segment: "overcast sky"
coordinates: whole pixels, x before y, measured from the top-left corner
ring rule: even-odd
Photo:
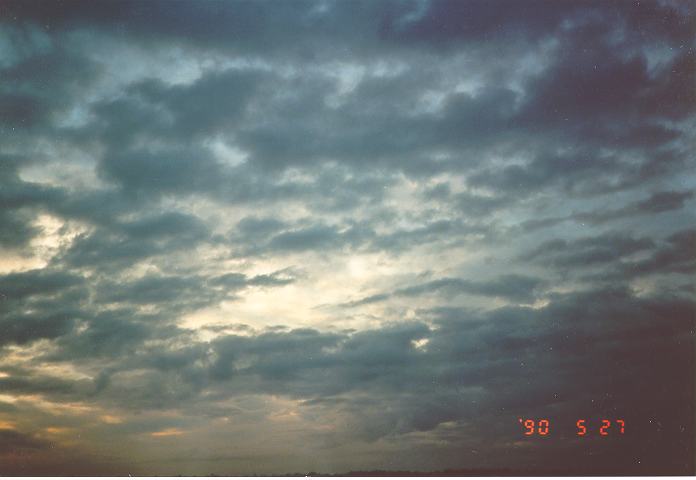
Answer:
[[[694,275],[696,271],[695,52],[693,3],[685,1],[467,1],[270,2],[165,1],[67,2],[4,1],[0,3],[0,474],[234,474],[471,468],[562,468],[574,473],[583,468],[658,473],[694,473]],[[626,420],[626,434],[576,436],[575,421]],[[551,418],[553,432],[546,438],[526,438],[518,418]]]

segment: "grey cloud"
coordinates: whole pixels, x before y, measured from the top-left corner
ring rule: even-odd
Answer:
[[[26,314],[17,314],[11,315],[3,314],[0,320],[0,330],[2,334],[0,337],[0,345],[11,343],[15,343],[20,345],[29,343],[38,339],[51,339],[59,337],[68,333],[72,330],[75,322],[76,311],[57,311],[50,313],[46,312]]]
[[[110,222],[101,221],[105,224],[91,232],[79,235],[71,246],[61,254],[60,261],[77,267],[119,265],[128,266],[141,259],[172,252],[199,244],[214,241],[208,227],[197,217],[179,212],[171,211],[152,215],[143,215],[131,221],[121,222],[114,220]]]
[[[286,225],[281,220],[274,218],[260,218],[252,216],[244,218],[237,223],[237,230],[244,235],[263,236],[276,232],[282,229]]]
[[[503,409],[514,410],[555,406],[571,415],[579,408],[589,408],[598,392],[608,392],[632,406],[621,414],[635,419],[666,403],[661,393],[687,380],[673,368],[688,357],[689,339],[693,331],[692,313],[694,306],[690,300],[665,297],[637,298],[625,289],[608,289],[556,295],[548,306],[536,310],[522,307],[507,307],[489,312],[469,312],[455,309],[420,312],[436,324],[436,329],[421,323],[402,324],[349,334],[323,333],[317,330],[299,329],[248,336],[226,335],[210,343],[133,353],[119,362],[124,373],[133,368],[138,374],[127,375],[112,371],[108,385],[97,394],[126,408],[147,409],[179,407],[200,401],[203,389],[214,392],[205,401],[228,398],[230,393],[265,392],[305,399],[306,408],[326,408],[328,404],[354,419],[352,435],[371,440],[416,431],[433,431],[440,423],[475,418],[487,421]],[[686,398],[669,398],[670,411],[659,415],[666,426],[680,425],[691,406]],[[642,382],[652,382],[656,393],[638,395]],[[608,368],[598,370],[597,364],[609,365],[621,364],[621,371]],[[427,340],[422,350],[415,347],[413,341]],[[359,407],[369,393],[369,407]],[[657,355],[648,357],[643,354],[646,348]],[[574,383],[581,376],[586,382]],[[685,440],[682,433],[675,442]]]
[[[502,35],[506,37],[516,33],[523,35],[538,36],[551,33],[564,17],[573,15],[578,7],[567,5],[550,5],[545,2],[531,2],[527,5],[520,5],[516,2],[504,2],[496,6],[484,1],[474,1],[464,4],[454,1],[441,0],[432,2],[421,17],[411,22],[403,22],[394,17],[384,26],[385,34],[389,37],[417,45],[421,44],[431,47],[448,47],[453,48],[465,42],[480,41]],[[531,10],[540,12],[533,16],[525,15]]]
[[[567,121],[571,126],[580,126],[591,138],[595,133],[610,142],[611,127],[607,124],[613,120],[635,118],[679,118],[693,110],[694,98],[689,85],[693,77],[693,68],[689,68],[688,62],[693,62],[692,55],[687,52],[678,52],[672,60],[671,69],[661,70],[654,79],[649,73],[645,57],[637,55],[619,56],[617,48],[612,50],[610,43],[611,25],[604,20],[599,22],[586,24],[580,23],[561,40],[569,42],[582,42],[587,46],[577,54],[568,55],[570,50],[564,48],[561,58],[532,89],[525,117],[545,122],[549,126],[567,128]],[[628,123],[629,127],[635,127],[636,123]],[[597,118],[601,118],[603,123],[596,123]],[[628,36],[636,34],[631,31]],[[632,113],[641,115],[636,117]]]
[[[149,195],[165,192],[192,192],[207,189],[218,184],[221,179],[221,168],[205,150],[195,149],[187,151],[186,149],[172,149],[159,152],[151,152],[142,150],[126,151],[120,151],[109,156],[104,159],[101,166],[101,171],[105,178],[116,180],[124,189]]]
[[[65,361],[69,359],[110,357],[131,354],[146,340],[158,337],[154,332],[165,330],[161,327],[157,329],[155,325],[157,317],[148,322],[141,319],[132,320],[133,316],[137,318],[137,313],[131,309],[121,309],[92,315],[83,331],[62,337],[58,342],[60,349],[57,353],[45,355],[45,359],[51,361]]]
[[[286,285],[292,283],[296,280],[297,274],[302,274],[291,268],[268,274],[264,274],[251,277],[248,281],[249,285],[265,287]]]
[[[6,274],[0,277],[0,345],[15,343],[26,344],[38,339],[52,339],[68,333],[72,330],[76,320],[80,317],[79,304],[85,298],[84,280],[80,277],[66,272],[45,270],[34,270],[26,272]]]
[[[519,164],[508,166],[495,170],[487,169],[474,173],[467,180],[473,186],[489,188],[526,195],[544,188],[559,187],[566,191],[581,193],[593,191],[597,188],[597,175],[599,171],[606,175],[612,173],[620,174],[626,171],[622,161],[612,156],[604,156],[590,149],[580,147],[564,149],[566,151],[543,151],[539,153],[527,164]]]
[[[71,132],[76,141],[86,141],[93,138],[103,141],[117,152],[126,144],[145,139],[150,140],[159,138],[179,142],[209,137],[235,127],[243,115],[249,101],[268,75],[255,70],[232,70],[205,74],[191,85],[168,85],[159,80],[147,79],[128,86],[122,96],[97,101],[90,108],[97,121],[85,129]],[[117,155],[115,162],[128,161],[123,155]],[[170,150],[169,155],[177,153]]]
[[[127,283],[120,282],[108,283],[100,288],[98,299],[101,303],[126,302],[133,304],[163,304],[170,305],[182,302],[187,304],[194,308],[207,303],[205,297],[207,292],[201,292],[203,281],[197,277],[173,276],[151,276],[143,277]]]
[[[175,322],[182,314],[213,305],[223,300],[234,300],[241,291],[247,288],[271,288],[283,286],[295,281],[300,272],[291,268],[251,277],[240,273],[230,273],[213,277],[174,275],[146,275],[136,278],[102,279],[95,281],[91,291],[95,304],[76,304],[73,311],[62,315],[63,323],[58,322],[52,317],[45,323],[56,331],[45,332],[43,337],[62,337],[57,340],[58,350],[43,357],[47,360],[57,361],[75,358],[96,358],[115,359],[122,355],[134,354],[148,340],[166,341],[187,335],[187,331],[174,326]],[[27,340],[39,338],[36,328],[31,329],[27,319],[24,323],[32,334]],[[55,308],[65,302],[63,297],[46,306]],[[16,318],[7,319],[8,326],[19,325]],[[8,336],[6,340],[19,342],[17,335]],[[82,321],[78,330],[73,329],[78,318]],[[147,314],[138,309],[146,306],[149,310]]]
[[[261,228],[250,228],[246,224],[237,226],[238,233],[232,233],[233,248],[241,254],[246,255],[280,254],[288,252],[306,252],[325,253],[335,251],[383,251],[397,254],[428,243],[462,242],[479,235],[494,235],[493,229],[489,225],[482,223],[467,222],[457,219],[433,219],[429,215],[417,219],[417,226],[408,228],[396,227],[384,233],[378,233],[376,227],[369,220],[359,222],[349,219],[335,225],[319,222],[310,222],[305,218],[291,224],[268,220],[271,224],[265,225]],[[382,217],[376,216],[376,221],[394,222],[394,218],[387,214]]]
[[[663,191],[654,193],[647,198],[627,205],[621,208],[602,211],[577,213],[570,217],[577,221],[583,221],[598,224],[621,218],[641,215],[654,214],[681,209],[686,201],[693,197],[694,193],[691,191]]]
[[[298,269],[290,267],[285,269],[265,274],[257,275],[252,277],[239,273],[229,273],[209,279],[208,281],[211,285],[235,289],[240,289],[249,286],[259,286],[264,287],[285,285],[294,282],[301,273]]]
[[[483,217],[503,208],[509,205],[512,199],[506,195],[498,192],[494,195],[488,196],[480,195],[464,192],[453,194],[450,189],[447,183],[440,183],[435,186],[427,189],[424,193],[424,197],[429,200],[444,201],[448,204],[452,205],[463,214],[468,217]]]
[[[9,37],[17,43],[18,50],[36,50],[14,64],[6,65],[0,69],[0,79],[3,85],[0,89],[0,115],[2,128],[0,135],[7,139],[12,138],[9,131],[21,135],[33,131],[41,132],[52,125],[55,114],[62,113],[69,107],[85,86],[90,84],[100,73],[98,68],[86,58],[68,51],[59,45],[52,44],[48,37],[43,40],[50,45],[47,51],[43,51],[32,44],[31,37],[41,36],[39,32],[25,32],[27,35],[17,34]]]
[[[45,449],[49,448],[49,444],[45,441],[28,434],[15,430],[7,428],[0,430],[0,454],[14,453],[28,449],[30,450]]]
[[[542,285],[543,281],[537,278],[522,275],[508,274],[490,281],[478,282],[466,280],[459,278],[442,278],[423,283],[397,289],[391,292],[377,294],[343,304],[342,306],[353,307],[384,301],[394,297],[413,297],[435,293],[453,296],[463,293],[503,298],[519,302],[532,302],[536,296],[534,292]]]
[[[590,403],[592,392],[608,390],[617,395],[630,396],[637,386],[629,387],[628,378],[613,386],[615,371],[595,372],[590,384],[573,385],[569,379],[596,369],[596,364],[616,358],[627,368],[621,371],[630,378],[641,376],[664,387],[683,380],[665,374],[687,351],[692,322],[690,314],[694,306],[690,301],[655,297],[639,300],[624,289],[582,292],[557,296],[548,306],[538,310],[519,307],[508,307],[483,314],[463,311],[433,312],[438,328],[434,330],[421,323],[405,324],[347,335],[327,334],[312,330],[294,330],[282,333],[268,333],[251,337],[229,336],[217,338],[211,345],[214,354],[205,388],[281,392],[302,398],[334,398],[349,392],[370,392],[378,405],[389,401],[402,418],[398,425],[388,422],[363,434],[381,436],[393,431],[429,430],[441,422],[466,417],[468,412],[492,412],[501,405],[511,409],[561,402],[571,409]],[[189,349],[178,353],[158,368],[180,368],[205,353]],[[635,413],[653,408],[663,400],[650,396],[632,407]],[[480,403],[466,405],[468,397],[462,397],[456,392],[479,388]],[[665,356],[656,362],[641,357],[640,352],[648,345]],[[414,404],[412,394],[434,390],[440,395]],[[178,388],[182,398],[191,398],[193,385]],[[428,407],[452,403],[453,408],[427,413]],[[673,406],[683,413],[688,404],[675,397]],[[429,340],[421,352],[411,342],[422,339]],[[524,380],[543,373],[540,377],[524,388]],[[557,399],[552,392],[564,391],[563,399]],[[627,343],[616,343],[622,337]]]
[[[679,209],[684,205],[684,201],[693,197],[694,193],[693,191],[666,191],[662,192],[657,192],[653,194],[647,199],[637,203],[635,207],[635,210],[640,212],[645,211],[652,213],[658,213],[666,211]]]
[[[30,224],[31,220],[33,216],[21,211],[4,211],[0,213],[0,245],[7,247],[21,247],[26,245],[31,239],[35,237],[40,230]]]
[[[326,355],[321,351],[325,347],[334,346],[341,337],[331,334],[323,334],[315,330],[305,329],[296,329],[286,333],[265,333],[252,340],[244,337],[229,336],[215,341],[213,347],[216,353],[216,360],[211,366],[211,373],[214,378],[224,379],[232,377],[239,368],[235,366],[235,359],[240,357],[249,356],[258,358],[258,364],[251,367],[251,373],[258,372],[274,378],[292,378],[292,373],[309,365],[314,365],[315,359],[320,359]]]
[[[550,264],[560,269],[579,269],[599,267],[601,271],[586,275],[585,279],[596,280],[600,279],[619,281],[645,275],[675,273],[687,274],[695,270],[693,253],[694,235],[693,230],[681,230],[660,241],[656,241],[648,238],[636,238],[618,234],[611,234],[594,237],[587,237],[571,241],[556,239],[549,241],[520,257],[525,260],[539,263]],[[639,258],[630,258],[635,254],[640,254]]]
[[[58,378],[38,375],[32,375],[28,372],[23,372],[23,375],[14,375],[0,379],[0,387],[6,393],[29,394],[45,394],[54,397],[62,397],[74,395],[76,392],[76,386],[73,382],[62,380]]]
[[[16,301],[25,297],[39,294],[42,295],[50,294],[82,283],[82,278],[78,276],[65,272],[59,271],[48,271],[41,269],[17,273],[12,273],[0,276],[0,291],[5,301]]]
[[[696,256],[694,256],[694,245],[696,245],[696,230],[688,229],[676,232],[660,242],[656,248],[651,251],[649,257],[633,262],[624,262],[616,272],[609,272],[604,275],[610,279],[617,276],[634,277],[655,274],[667,274],[671,273],[684,274],[692,274],[696,269]]]
[[[693,5],[674,2],[410,2],[135,2],[11,1],[0,5],[0,245],[10,253],[5,271],[54,255],[43,268],[0,275],[0,350],[18,366],[0,358],[0,389],[11,395],[36,395],[49,402],[80,402],[141,417],[141,424],[100,425],[117,443],[136,433],[146,447],[148,428],[162,428],[165,412],[176,426],[197,425],[201,451],[207,447],[204,430],[227,413],[239,419],[214,430],[221,444],[247,422],[272,435],[257,444],[272,451],[278,426],[268,404],[293,402],[294,439],[302,445],[313,427],[332,425],[306,446],[340,454],[348,465],[394,456],[396,465],[482,464],[537,465],[542,459],[559,468],[645,465],[660,473],[693,473],[693,414],[693,313],[694,231],[685,227],[693,197],[692,154],[694,111]],[[290,315],[238,308],[214,326],[183,328],[183,316],[242,299],[288,285],[304,296],[303,277],[323,282],[326,259],[352,266],[350,256],[369,263],[367,280],[351,271],[345,307],[395,300],[373,314],[343,307]],[[562,445],[513,449],[517,416],[551,413],[562,419],[581,414],[626,415],[637,434],[622,443],[587,443],[586,457]],[[50,422],[19,400],[12,415],[43,428]],[[405,271],[458,272],[439,279],[424,275],[405,283]],[[44,213],[65,224],[55,232],[37,226]],[[5,431],[7,444],[31,445],[31,436]],[[73,420],[75,428],[94,433],[90,413]],[[156,457],[140,466],[146,474],[161,473]],[[56,374],[64,367],[84,376],[79,380]],[[433,309],[417,309],[418,300],[426,295]],[[369,285],[381,285],[374,295],[361,297]],[[94,186],[75,186],[98,175]],[[64,181],[77,170],[77,184]]]
[[[183,243],[188,239],[205,238],[209,233],[207,226],[197,217],[177,212],[167,212],[160,215],[148,217],[142,217],[132,222],[124,223],[122,226],[123,230],[129,237],[143,240],[154,237],[160,239],[164,238],[177,237],[178,240]]]
[[[247,217],[239,222],[231,237],[234,249],[245,255],[264,254],[281,254],[287,252],[300,252],[304,251],[325,252],[347,248],[357,249],[371,241],[375,234],[369,225],[352,222],[345,224],[331,225],[318,222],[313,222],[309,219],[301,219],[292,224],[273,218],[260,219],[252,217]]]
[[[634,253],[647,250],[654,246],[654,242],[648,238],[634,238],[624,235],[615,233],[600,236],[583,238],[569,241],[562,239],[549,240],[533,250],[520,257],[530,261],[541,262],[563,268],[581,268],[601,264],[609,264]]]
[[[50,26],[52,30],[67,31],[83,27],[91,27],[106,31],[126,33],[144,43],[173,42],[221,50],[230,53],[239,52],[290,53],[307,56],[321,54],[314,41],[332,41],[337,35],[358,45],[351,29],[363,24],[374,25],[379,17],[375,18],[375,8],[378,13],[385,7],[369,2],[350,7],[338,3],[320,12],[314,2],[301,2],[293,7],[280,4],[259,4],[255,2],[239,1],[233,4],[217,1],[210,2],[202,9],[186,3],[172,5],[168,2],[107,1],[98,8],[90,2],[74,1],[62,8],[56,8],[39,1],[11,2],[7,5],[8,14]],[[316,34],[309,40],[297,32],[312,31]],[[186,41],[181,40],[182,26],[186,24]],[[352,17],[354,21],[346,22],[346,16]],[[295,41],[288,42],[288,36]]]
[[[16,155],[5,155],[0,153],[0,227],[0,245],[12,248],[25,248],[30,240],[40,233],[40,229],[32,224],[38,209],[44,204],[61,201],[64,197],[58,190],[22,181],[19,177],[18,170],[21,165],[30,163],[30,159]]]
[[[462,94],[449,94],[442,112],[432,113],[392,110],[403,102],[403,96],[398,95],[399,82],[392,79],[380,79],[386,91],[392,91],[388,108],[373,108],[369,97],[355,107],[354,102],[362,98],[360,87],[353,93],[355,100],[337,108],[331,108],[324,102],[318,102],[316,89],[302,90],[302,111],[292,111],[293,123],[269,123],[257,128],[244,128],[238,135],[238,140],[244,149],[252,153],[257,164],[269,170],[297,166],[315,165],[325,159],[338,159],[356,166],[375,168],[393,167],[415,175],[434,174],[448,169],[459,170],[477,161],[475,157],[457,155],[455,160],[444,162],[433,161],[430,157],[432,149],[451,152],[489,146],[494,142],[501,143],[501,136],[506,136],[507,130],[499,128],[507,124],[512,114],[515,95],[511,90],[492,87],[477,96]],[[270,117],[284,118],[283,111]],[[324,97],[332,91],[324,88]],[[317,124],[317,117],[322,117],[322,122]],[[401,76],[412,75],[409,71]]]
[[[622,207],[599,210],[576,212],[566,216],[550,217],[538,219],[526,220],[519,226],[525,231],[532,231],[557,225],[567,221],[574,221],[580,223],[586,223],[598,225],[637,216],[654,215],[682,209],[687,201],[694,196],[693,191],[680,191],[668,190],[653,193],[648,197],[641,200],[629,202]]]
[[[266,75],[260,72],[228,70],[223,72],[216,72],[205,76],[190,86],[173,86],[168,88],[160,83],[149,81],[131,87],[134,92],[143,96],[146,101],[153,102],[155,106],[162,105],[175,116],[173,123],[165,132],[178,137],[203,133],[208,136],[220,130],[234,127],[242,116],[252,94],[259,89]]]
[[[426,221],[423,225],[414,228],[400,229],[388,234],[381,236],[374,241],[374,247],[397,251],[404,249],[413,244],[420,244],[432,242],[444,238],[455,238],[457,234],[467,233],[471,232],[478,233],[478,228],[474,227],[470,227],[462,222],[455,220],[443,219]]]
[[[320,225],[302,229],[286,231],[279,234],[271,238],[269,242],[269,248],[280,251],[306,250],[309,249],[323,249],[331,246],[340,247],[346,244],[350,244],[360,239],[361,231],[356,228],[350,228],[345,230],[341,230],[328,226],[322,226]]]
[[[251,277],[238,273],[229,273],[215,277],[207,278],[199,276],[171,275],[167,276],[157,275],[146,275],[126,282],[122,279],[117,282],[105,281],[97,286],[97,300],[104,304],[119,302],[134,305],[144,304],[157,305],[164,307],[167,311],[172,312],[179,308],[194,310],[224,299],[233,299],[235,292],[251,286],[269,287],[280,286],[291,283],[296,279],[291,269]]]

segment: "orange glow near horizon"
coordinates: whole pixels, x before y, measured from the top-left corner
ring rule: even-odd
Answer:
[[[175,428],[170,428],[159,431],[150,433],[150,436],[155,437],[161,437],[180,436],[184,434],[185,432],[179,429]]]

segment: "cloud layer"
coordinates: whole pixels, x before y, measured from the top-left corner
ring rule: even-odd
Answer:
[[[42,1],[3,2],[0,19],[0,474],[228,474],[469,469],[657,474],[694,473],[694,274],[696,270],[694,135],[696,99],[694,9],[686,2],[387,1],[373,2],[72,2],[58,4]],[[625,418],[628,432],[622,437],[576,436],[573,424],[578,419]],[[551,418],[554,438],[526,438],[518,418]]]

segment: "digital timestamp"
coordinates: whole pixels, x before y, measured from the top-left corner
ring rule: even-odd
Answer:
[[[602,419],[598,422],[589,422],[585,419],[578,419],[575,424],[577,436],[597,435],[601,436],[620,435],[624,434],[626,425],[624,419],[616,419],[612,420],[606,419]],[[524,427],[524,435],[529,436],[545,436],[550,434],[552,430],[552,425],[549,419],[538,419],[538,420],[518,418],[519,423]]]

